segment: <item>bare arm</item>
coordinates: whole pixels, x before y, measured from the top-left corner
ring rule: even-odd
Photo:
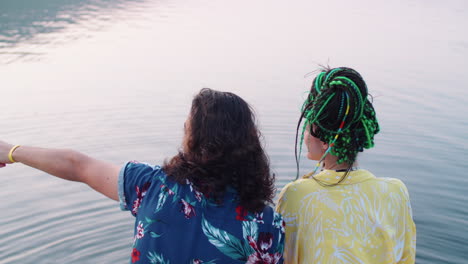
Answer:
[[[92,158],[82,153],[73,150],[61,149],[51,149],[25,146],[21,146],[14,151],[12,156],[16,162],[20,162],[31,167],[35,168],[55,176],[66,180],[82,182],[87,184],[95,190],[114,200],[118,201],[117,181],[120,168],[119,166]],[[8,154],[13,145],[0,141],[0,168],[5,166],[1,165],[11,163],[8,157]]]

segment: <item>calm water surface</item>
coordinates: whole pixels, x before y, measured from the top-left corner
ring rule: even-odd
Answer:
[[[336,0],[324,1],[201,1],[53,0],[1,0],[0,8],[0,138],[13,143],[76,149],[119,164],[135,159],[157,164],[177,152],[181,139],[183,125],[193,95],[203,86],[238,93],[255,107],[279,188],[295,177],[294,134],[300,104],[313,76],[305,76],[322,64],[353,66],[363,74],[373,95],[382,131],[376,138],[376,147],[360,156],[360,166],[369,169],[379,176],[401,178],[409,187],[417,230],[417,263],[467,263],[468,255],[468,180],[467,176],[468,82],[466,71],[468,55],[468,3],[464,0],[432,1],[381,1],[359,0],[348,3]],[[0,263],[126,263],[131,250],[133,219],[129,213],[119,211],[118,204],[80,184],[63,181],[18,164],[0,170]],[[308,172],[315,165],[303,158],[301,172]]]

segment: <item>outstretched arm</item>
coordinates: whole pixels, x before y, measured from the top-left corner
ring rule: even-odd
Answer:
[[[22,163],[29,166],[66,180],[82,182],[87,184],[95,190],[114,200],[118,201],[117,181],[120,168],[119,166],[92,158],[82,153],[73,150],[63,149],[52,149],[24,146],[20,146],[12,154],[14,161]],[[11,162],[8,155],[13,146],[0,140],[0,168]]]

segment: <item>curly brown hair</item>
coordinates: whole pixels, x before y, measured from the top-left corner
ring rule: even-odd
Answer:
[[[275,192],[274,183],[274,174],[270,173],[269,160],[262,147],[260,140],[261,135],[255,123],[255,117],[250,106],[241,97],[229,92],[222,92],[204,88],[193,99],[187,127],[183,150],[171,159],[165,162],[163,168],[167,175],[178,182],[183,183],[187,180],[191,181],[197,190],[217,201],[221,200],[229,186],[237,191],[239,205],[249,212],[260,212],[267,203],[271,203]]]

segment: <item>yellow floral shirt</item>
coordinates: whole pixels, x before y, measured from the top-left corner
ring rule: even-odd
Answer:
[[[285,263],[290,264],[300,263],[309,264],[315,263],[332,264],[345,263],[349,264],[356,263],[415,263],[416,231],[407,189],[403,182],[397,179],[389,178],[378,178],[366,170],[352,171],[343,182],[336,186],[325,187],[320,184],[314,179],[305,177],[286,185],[279,196],[277,211],[282,214],[286,223]],[[330,170],[325,170],[314,176],[319,182],[327,184],[336,183],[344,173]]]

